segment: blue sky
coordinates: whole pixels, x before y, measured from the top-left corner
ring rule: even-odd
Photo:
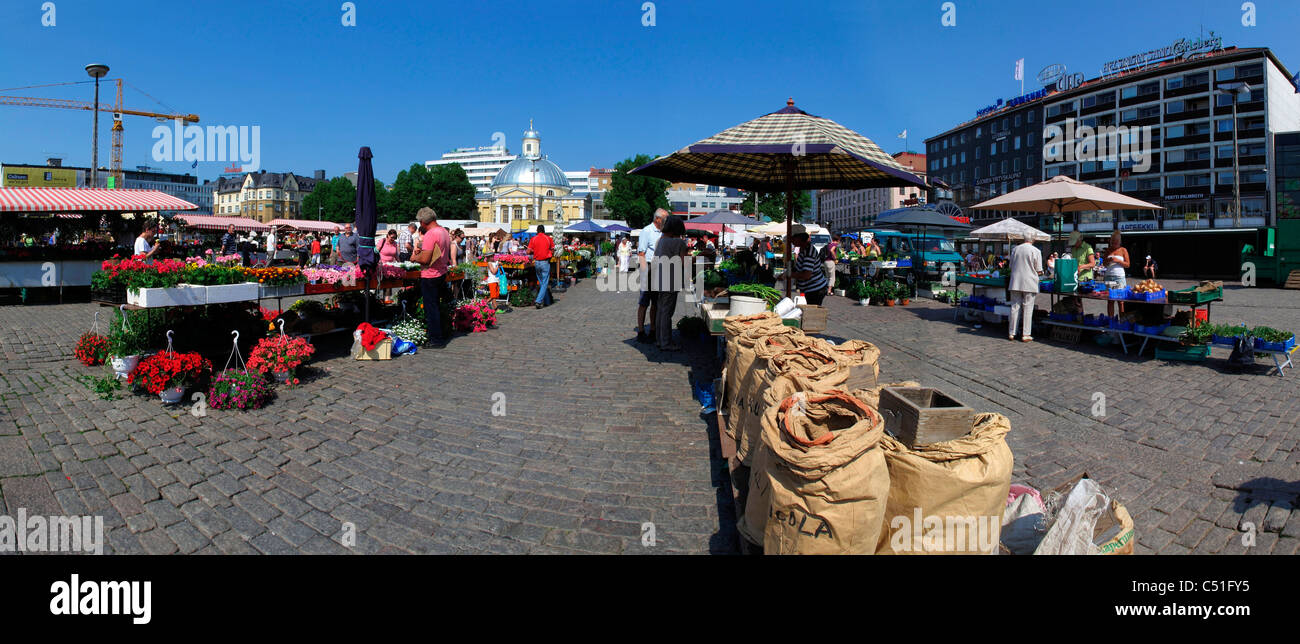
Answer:
[[[907,128],[910,147],[973,116],[979,107],[1020,94],[1012,75],[1015,59],[1026,58],[1025,92],[1035,90],[1037,70],[1055,62],[1094,78],[1102,63],[1213,30],[1229,45],[1271,47],[1292,73],[1300,69],[1299,1],[1255,0],[1257,27],[1244,27],[1240,0],[956,1],[956,27],[941,26],[942,0],[821,2],[746,0],[655,0],[655,26],[643,27],[643,0],[445,1],[356,0],[356,27],[341,26],[342,0],[122,1],[55,0],[55,27],[42,27],[42,0],[0,0],[0,94],[93,100],[91,85],[13,89],[33,85],[86,80],[84,65],[98,61],[147,95],[127,87],[126,107],[166,112],[160,104],[202,117],[201,125],[260,125],[262,168],[305,174],[322,167],[331,177],[356,168],[358,146],[371,145],[377,176],[390,183],[399,170],[458,146],[487,145],[501,131],[513,153],[531,117],[543,137],[543,150],[566,171],[609,166],[635,153],[664,154],[741,122],[778,109],[792,96],[799,107],[858,130],[892,153],[903,147],[896,134]],[[0,105],[0,161],[37,162],[53,154],[71,165],[90,165],[90,113]],[[124,166],[149,165],[214,179],[226,163],[156,163],[151,157],[154,121],[127,116]],[[108,166],[111,119],[104,117],[100,129],[100,163]],[[104,102],[112,99],[111,84],[101,86]]]

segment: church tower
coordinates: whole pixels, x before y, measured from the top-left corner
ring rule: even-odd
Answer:
[[[524,133],[523,140],[523,157],[530,159],[537,159],[541,158],[540,147],[540,134],[534,129],[532,119],[530,119],[529,129]]]

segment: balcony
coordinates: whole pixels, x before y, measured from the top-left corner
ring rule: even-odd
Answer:
[[[1080,117],[1111,111],[1114,111],[1115,107],[1115,103],[1113,100],[1105,103],[1099,103],[1090,107],[1082,108],[1079,113]]]
[[[1166,89],[1164,95],[1165,99],[1202,94],[1207,94],[1212,88],[1208,82],[1195,85],[1186,86],[1176,89]]]
[[[1171,123],[1195,119],[1203,119],[1210,116],[1210,110],[1208,106],[1199,109],[1189,110],[1185,110],[1181,112],[1170,113],[1165,115],[1165,123]]]
[[[1161,100],[1161,96],[1159,91],[1128,98],[1121,98],[1118,103],[1118,107],[1122,108],[1155,102]]]
[[[1196,160],[1173,163],[1166,163],[1164,170],[1166,172],[1177,172],[1191,170],[1207,170],[1211,168],[1211,162],[1209,158],[1202,160]]]
[[[1210,134],[1202,134],[1163,139],[1163,146],[1167,148],[1177,147],[1187,145],[1201,144],[1210,142]]]

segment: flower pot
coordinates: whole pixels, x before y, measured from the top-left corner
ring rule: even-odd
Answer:
[[[277,382],[281,383],[285,383],[291,378],[293,374],[292,370],[288,370],[281,372],[272,372]]]
[[[730,305],[728,316],[751,315],[761,313],[767,310],[767,301],[761,298],[738,295],[732,295],[730,299]]]
[[[129,356],[114,356],[110,357],[111,366],[114,372],[117,377],[126,377],[137,365],[140,359],[140,355],[133,355]]]
[[[158,394],[164,404],[177,404],[183,400],[185,391],[185,386],[179,386],[167,388]]]
[[[895,305],[895,300],[893,299],[886,299],[885,302],[885,306],[891,307]]]
[[[833,291],[834,295],[841,297],[847,296],[846,295],[846,290],[844,289],[834,289]]]
[[[870,303],[870,298],[863,298],[859,300],[859,305],[864,306],[868,306]]]
[[[901,304],[905,306],[909,304],[910,303],[910,299],[906,299],[906,298],[901,300]]]

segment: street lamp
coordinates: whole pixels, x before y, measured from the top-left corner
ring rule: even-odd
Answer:
[[[1249,84],[1245,82],[1216,83],[1216,90],[1222,93],[1232,93],[1232,125],[1233,159],[1234,205],[1233,224],[1237,228],[1240,224],[1240,187],[1238,141],[1238,128],[1237,107],[1238,99],[1243,92],[1250,92],[1251,88]],[[1215,182],[1217,186],[1217,176]]]
[[[95,98],[93,114],[92,156],[91,177],[91,187],[97,187],[98,149],[98,127],[99,105],[99,79],[108,73],[110,67],[101,63],[93,63],[85,66],[86,73],[95,79]]]

